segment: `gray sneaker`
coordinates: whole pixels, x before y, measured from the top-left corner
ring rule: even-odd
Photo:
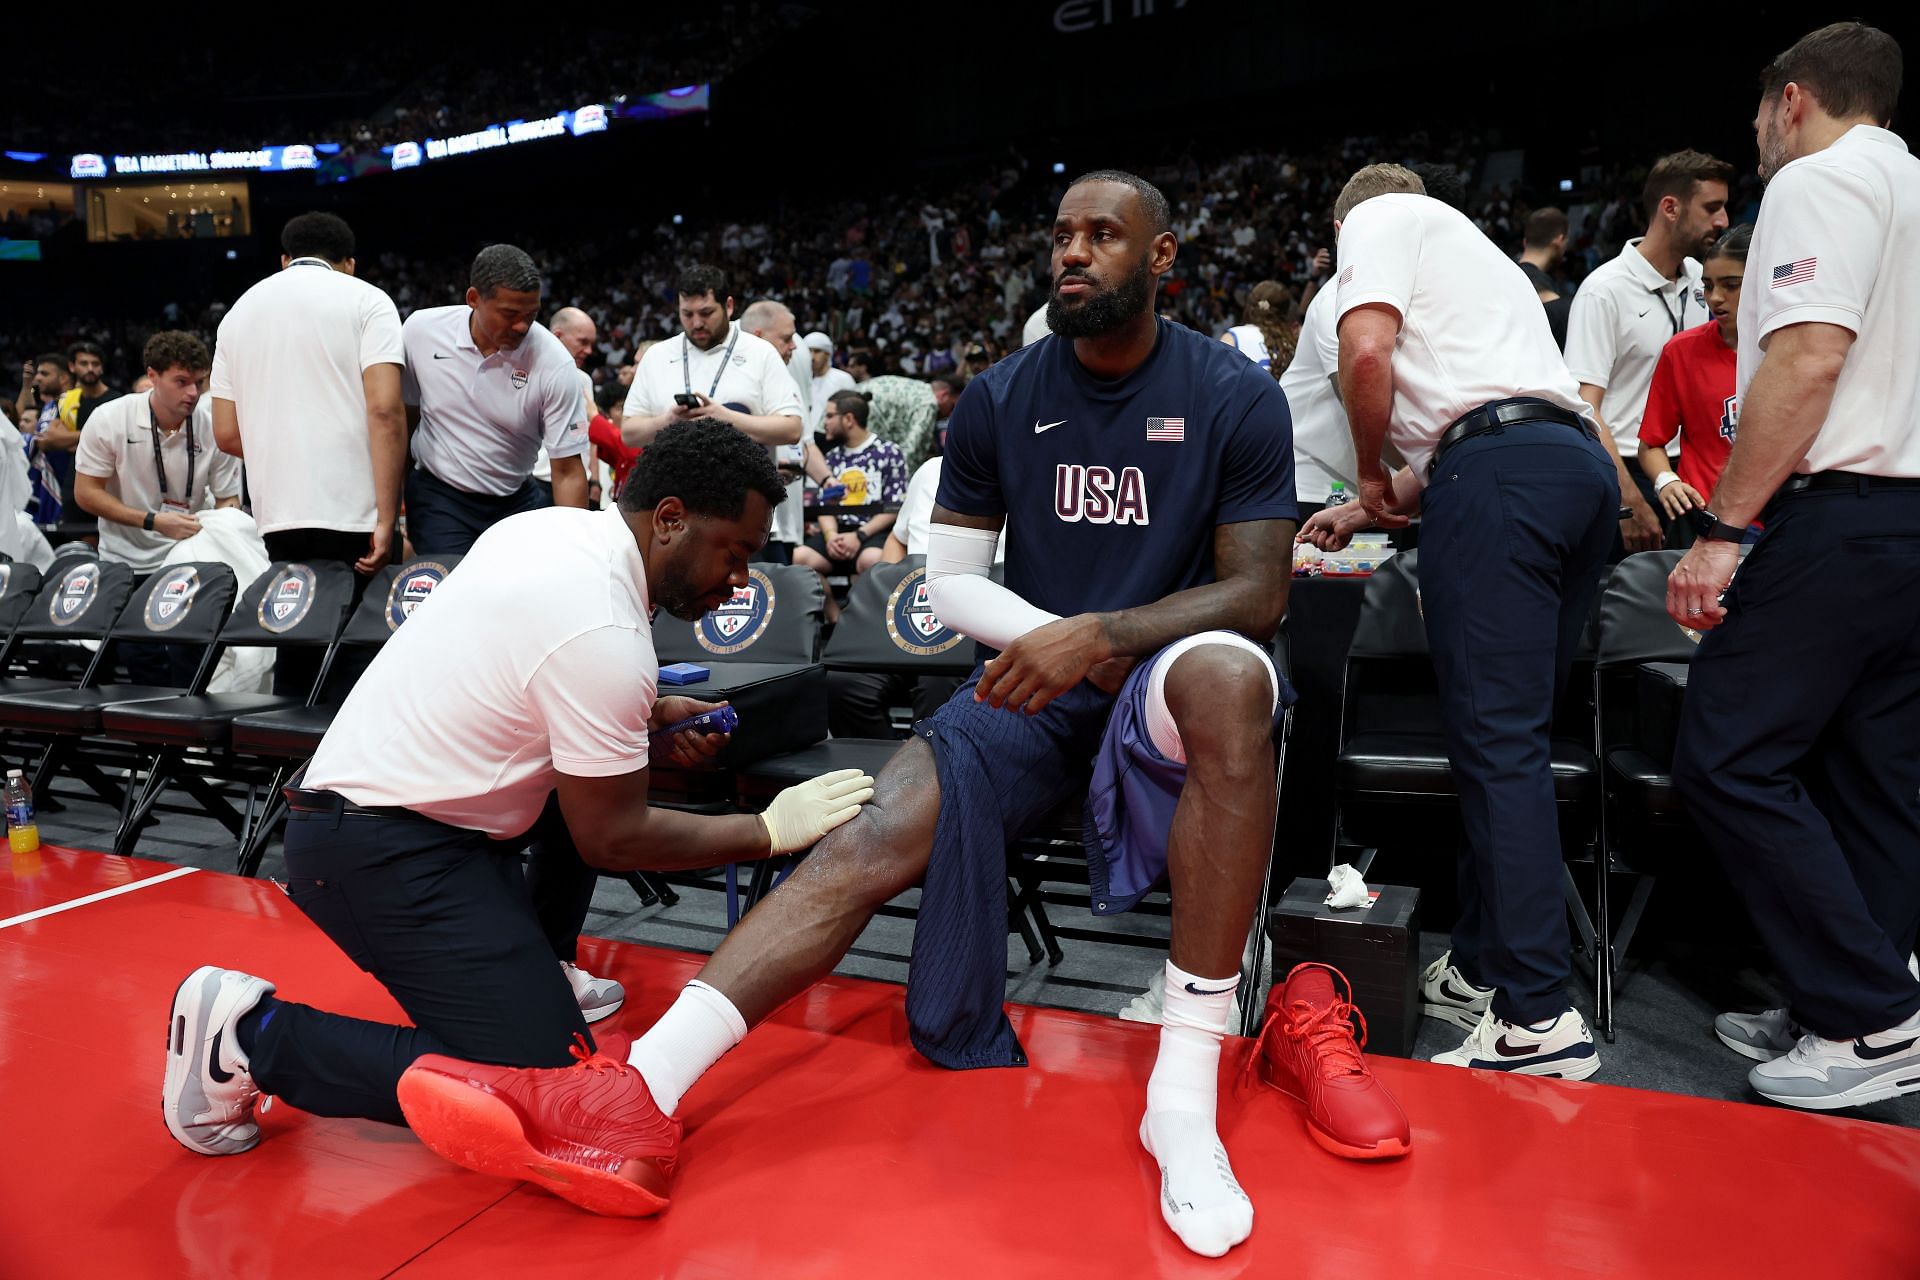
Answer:
[[[1787,1054],[1754,1067],[1749,1074],[1750,1085],[1764,1098],[1793,1107],[1822,1111],[1849,1108],[1920,1092],[1920,1014],[1915,1014],[1893,1028],[1843,1041],[1832,1041],[1810,1034],[1802,1037]]]
[[[211,1157],[246,1152],[258,1143],[260,1134],[253,1117],[260,1092],[250,1075],[250,1063],[235,1037],[236,1022],[276,989],[270,982],[244,973],[204,965],[189,976],[177,990],[169,1017],[162,1115],[170,1133],[187,1148]]]
[[[585,1021],[590,1024],[605,1019],[618,1011],[624,1003],[625,993],[623,985],[616,980],[597,977],[564,960],[561,965]]]
[[[1722,1013],[1715,1018],[1713,1028],[1717,1038],[1734,1052],[1763,1063],[1787,1054],[1806,1032],[1790,1018],[1786,1009],[1773,1009],[1754,1014]]]
[[[1452,963],[1450,950],[1427,967],[1423,974],[1421,984],[1422,1011],[1425,1016],[1432,1017],[1469,1031],[1475,1030],[1490,1007],[1493,989],[1478,988],[1467,982]]]

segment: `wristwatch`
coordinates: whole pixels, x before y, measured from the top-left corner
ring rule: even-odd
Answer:
[[[1687,512],[1686,517],[1698,538],[1733,543],[1743,543],[1746,533],[1746,528],[1725,522],[1705,508],[1696,508]]]
[[[146,531],[154,531],[157,512],[150,511],[145,514],[142,527]]]

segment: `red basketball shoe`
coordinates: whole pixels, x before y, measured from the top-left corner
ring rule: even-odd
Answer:
[[[1350,1000],[1337,994],[1333,978],[1351,995],[1351,987],[1343,974],[1327,965],[1306,962],[1293,968],[1285,982],[1271,989],[1259,1042],[1247,1062],[1247,1074],[1258,1068],[1265,1082],[1305,1103],[1307,1129],[1316,1142],[1333,1153],[1358,1160],[1404,1156],[1410,1148],[1410,1127],[1401,1107],[1373,1075],[1361,1051],[1365,1041],[1365,1021]],[[1351,1019],[1360,1015],[1361,1033],[1357,1043]]]
[[[587,1052],[583,1043],[572,1051],[579,1063],[567,1068],[516,1068],[472,1063],[434,1054],[420,1058],[401,1076],[397,1098],[411,1128],[426,1146],[453,1163],[481,1173],[529,1181],[592,1212],[612,1216],[646,1217],[667,1207],[682,1127],[657,1107],[642,1076],[622,1058]]]

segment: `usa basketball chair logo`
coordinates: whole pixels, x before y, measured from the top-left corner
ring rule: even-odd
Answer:
[[[890,596],[886,613],[888,635],[898,648],[914,656],[928,657],[944,653],[961,643],[964,637],[943,623],[932,611],[924,567],[917,567],[903,577]]]
[[[270,585],[260,602],[256,620],[262,628],[274,634],[285,633],[299,624],[310,612],[316,592],[316,580],[313,570],[305,565],[290,563]]]
[[[702,648],[717,655],[731,655],[747,649],[763,635],[771,621],[776,602],[772,581],[760,569],[749,569],[749,583],[735,590],[730,599],[702,617],[695,626],[695,639]]]
[[[69,626],[79,620],[87,611],[96,597],[99,584],[100,568],[98,562],[87,562],[70,569],[64,577],[49,607],[50,622],[58,626]]]
[[[410,566],[394,579],[386,605],[386,618],[391,632],[397,630],[416,610],[445,578],[449,571],[446,566],[433,562],[423,562]]]
[[[186,619],[200,586],[200,577],[192,566],[179,566],[163,573],[147,596],[143,619],[146,628],[153,632],[163,632],[173,629]]]

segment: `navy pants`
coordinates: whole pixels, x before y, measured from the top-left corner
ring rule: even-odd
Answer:
[[[1460,913],[1453,934],[1453,959],[1469,982],[1495,988],[1493,1015],[1513,1023],[1538,1023],[1568,1009],[1569,945],[1561,887],[1562,854],[1551,768],[1551,723],[1617,530],[1618,484],[1614,465],[1600,442],[1562,423],[1524,423],[1471,438],[1445,452],[1424,493],[1419,573],[1422,607],[1444,715],[1446,744],[1466,836],[1459,873]]]
[[[551,505],[550,491],[543,492],[537,482],[529,478],[513,493],[502,496],[471,493],[455,487],[417,466],[409,471],[405,483],[407,536],[417,554],[465,554],[488,528],[506,517]]]
[[[252,1033],[251,1070],[262,1090],[314,1114],[404,1123],[395,1095],[400,1076],[420,1055],[437,1053],[480,1062],[533,1067],[568,1066],[575,1037],[587,1028],[557,958],[569,960],[586,908],[570,866],[582,866],[552,802],[533,832],[534,866],[523,876],[519,855],[527,840],[495,841],[480,833],[420,818],[293,812],[286,826],[285,853],[289,893],[295,904],[357,964],[384,984],[415,1025],[407,1028],[333,1014],[289,1001],[279,1001]],[[564,870],[559,880],[539,884],[543,847]],[[590,898],[593,873],[586,872],[585,891]]]
[[[1794,1019],[1825,1038],[1843,1040],[1887,1029],[1920,1010],[1920,986],[1904,967],[1920,932],[1920,490],[1873,490],[1869,481],[1857,489],[1806,492],[1777,499],[1764,514],[1766,533],[1743,563],[1726,598],[1728,618],[1704,636],[1692,666],[1675,755],[1674,776],[1686,805],[1753,918],[1789,992]]]

